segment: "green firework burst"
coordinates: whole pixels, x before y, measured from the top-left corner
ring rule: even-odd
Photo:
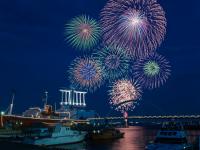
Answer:
[[[81,15],[72,19],[65,27],[65,34],[67,42],[72,46],[78,49],[83,50],[89,50],[93,48],[99,41],[101,34],[101,29],[97,21],[85,15]]]
[[[158,74],[159,74],[160,69],[159,64],[154,61],[148,61],[148,62],[144,64],[144,68],[142,69],[144,69],[144,73],[149,76],[154,76]]]
[[[118,47],[112,46],[113,47],[104,46],[97,54],[96,52],[97,57],[96,57],[99,62],[104,70],[106,79],[108,79],[110,81],[116,80],[117,79],[128,74],[129,62],[130,62],[129,58],[124,51],[124,50]]]
[[[135,62],[134,66],[134,70],[133,75],[135,79],[137,79],[144,88],[151,89],[157,88],[164,84],[166,82],[169,77],[171,73],[171,67],[168,60],[164,59],[166,58],[156,53],[153,53],[155,54],[150,55],[146,58],[141,59]]]

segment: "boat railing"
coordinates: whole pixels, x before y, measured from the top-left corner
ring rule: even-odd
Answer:
[[[23,131],[22,134],[24,137],[48,137],[52,135],[52,131],[49,129],[27,129]]]

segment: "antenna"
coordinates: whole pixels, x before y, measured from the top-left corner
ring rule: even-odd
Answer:
[[[48,101],[48,91],[45,91],[45,105],[47,105]]]
[[[57,110],[56,105],[56,101],[54,105],[55,109],[54,111],[56,112],[56,108]]]
[[[15,96],[15,92],[16,91],[12,90],[12,96],[11,103],[9,109],[8,115],[12,115],[13,108]]]

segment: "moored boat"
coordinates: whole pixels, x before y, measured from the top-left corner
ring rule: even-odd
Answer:
[[[170,122],[163,124],[163,125],[162,129],[158,132],[155,140],[154,143],[149,144],[146,146],[146,150],[192,150],[192,145],[188,143],[186,134],[184,130],[182,125],[180,123]]]
[[[8,140],[7,139],[17,138],[15,137],[20,137],[21,135],[21,130],[7,129],[0,129],[0,140],[4,139]]]
[[[46,128],[38,128],[38,129],[34,131],[34,136],[26,136],[22,142],[24,144],[32,145],[43,146],[60,145],[65,144],[69,144],[76,143],[80,142],[84,140],[87,133],[85,132],[78,131],[74,130],[72,130],[68,127],[65,127],[60,124],[57,124],[53,130],[54,131],[51,131]]]
[[[86,103],[85,98],[86,92],[71,90],[60,89],[61,95],[60,109],[53,109],[53,107],[52,106],[47,104],[48,92],[45,92],[45,101],[44,108],[36,107],[29,108],[29,109],[25,111],[22,115],[14,115],[12,112],[14,104],[14,99],[13,97],[12,102],[6,111],[0,114],[0,127],[4,127],[8,125],[9,124],[21,126],[23,127],[30,126],[33,124],[38,123],[55,124],[61,122],[71,123],[74,122],[78,123],[87,122],[86,119],[88,118],[92,118],[96,116],[96,112],[92,110],[86,110]]]
[[[93,140],[111,140],[115,139],[122,138],[124,137],[124,133],[117,129],[113,128],[104,128],[106,129],[101,129],[93,130],[93,132],[89,134],[89,138]]]

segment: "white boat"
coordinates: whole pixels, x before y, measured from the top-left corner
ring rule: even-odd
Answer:
[[[65,127],[60,124],[59,124],[54,128],[53,132],[48,132],[50,131],[46,129],[36,130],[40,133],[37,134],[40,136],[33,136],[25,137],[23,141],[23,144],[35,145],[40,146],[45,146],[58,145],[67,144],[76,143],[80,142],[84,140],[87,133],[86,132],[82,132],[74,130],[72,130],[68,127]]]
[[[13,138],[20,137],[21,133],[21,131],[20,130],[6,129],[0,129],[0,139],[8,139]]]
[[[173,123],[164,124],[162,128],[157,134],[155,141],[153,143],[149,144],[146,146],[146,150],[192,150],[192,145],[187,143],[187,137],[185,131],[183,129],[182,125],[178,123],[178,124],[173,122]]]

